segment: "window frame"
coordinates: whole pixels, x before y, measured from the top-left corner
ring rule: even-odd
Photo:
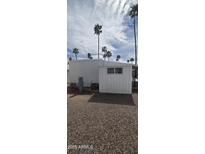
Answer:
[[[116,67],[115,70],[115,74],[123,74],[123,68],[121,67]],[[120,70],[122,71],[116,71],[117,69]]]
[[[107,70],[107,74],[119,74],[117,75],[122,74],[123,74],[123,67],[108,67]],[[111,72],[111,70],[112,70],[112,71]],[[118,71],[117,72],[117,70],[118,70]],[[122,71],[119,71],[120,70]]]
[[[115,69],[116,68],[111,67],[107,68],[107,74],[115,74]],[[112,68],[113,72],[108,71],[111,70]]]

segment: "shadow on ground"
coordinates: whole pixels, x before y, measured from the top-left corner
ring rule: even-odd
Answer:
[[[74,92],[70,92],[70,90],[67,94],[71,95],[68,97],[70,98],[80,95],[91,95],[95,92],[87,91],[83,91],[82,93]]]
[[[88,102],[95,103],[101,103],[112,104],[127,105],[135,106],[135,101],[134,103],[133,96],[130,94],[116,94],[100,93],[95,93],[88,101]]]

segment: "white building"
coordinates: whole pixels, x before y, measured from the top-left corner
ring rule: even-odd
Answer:
[[[77,83],[79,78],[79,77],[83,77],[84,85],[85,87],[89,87],[93,83],[98,83],[99,85],[99,92],[106,93],[114,93],[127,94],[131,94],[132,90],[133,70],[137,68],[137,67],[132,64],[116,62],[113,62],[101,60],[79,60],[75,61],[71,61],[69,62],[68,81],[73,83]]]

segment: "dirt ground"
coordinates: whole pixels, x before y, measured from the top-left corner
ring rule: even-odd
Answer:
[[[95,93],[97,94],[92,94],[72,95],[68,94],[68,135],[68,153],[75,154],[75,153],[82,154],[120,154],[120,153],[127,154],[137,154],[138,148],[138,110],[137,102],[138,98],[137,92],[131,95],[111,94],[103,94]]]

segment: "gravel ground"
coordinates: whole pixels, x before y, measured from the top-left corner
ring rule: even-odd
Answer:
[[[138,148],[138,143],[137,104],[137,93],[130,95],[106,94],[86,94],[73,96],[68,94],[68,153],[75,154],[75,153],[82,154],[120,154],[120,153],[127,154],[137,154]]]

